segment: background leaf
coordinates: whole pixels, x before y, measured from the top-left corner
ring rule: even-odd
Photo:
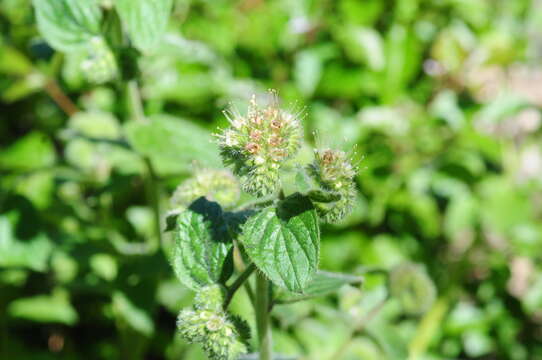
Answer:
[[[166,29],[172,6],[173,0],[116,0],[115,6],[124,25],[135,47],[141,51],[146,52],[158,45]]]
[[[85,47],[90,38],[99,35],[100,25],[102,14],[98,4],[97,0],[32,0],[36,11],[36,17],[39,30],[51,46],[58,50],[67,52],[74,51],[78,51]]]

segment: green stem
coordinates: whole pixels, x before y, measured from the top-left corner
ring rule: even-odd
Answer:
[[[254,271],[256,268],[254,264],[253,263],[246,267],[245,269],[239,276],[233,284],[229,287],[224,303],[224,309],[227,309],[236,291],[241,287]]]
[[[129,109],[132,117],[137,121],[145,122],[146,121],[143,108],[141,97],[138,85],[136,80],[129,80],[128,85]]]
[[[162,243],[161,219],[160,212],[160,200],[159,189],[157,181],[157,177],[152,164],[151,160],[147,157],[145,157],[144,160],[147,169],[147,173],[148,195],[153,211],[155,226],[156,238],[156,242],[151,246],[153,250],[158,248]]]
[[[156,173],[155,173],[153,165],[151,161],[148,157],[144,157],[143,159],[146,166],[146,181],[148,189],[148,198],[154,214],[155,222],[156,242],[149,247],[154,251],[162,242],[162,237],[160,217],[160,197]],[[130,112],[135,121],[144,122],[146,121],[141,97],[138,85],[136,80],[130,80],[128,83],[128,96]]]
[[[272,360],[272,339],[270,325],[270,316],[269,309],[270,295],[269,297],[270,284],[265,276],[258,272],[256,279],[256,320],[258,333],[258,337],[260,345],[259,354],[259,360]]]

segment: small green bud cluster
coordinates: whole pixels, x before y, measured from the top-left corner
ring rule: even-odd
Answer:
[[[337,222],[344,218],[352,209],[355,202],[356,194],[356,190],[354,180],[357,170],[352,164],[348,156],[344,151],[328,149],[314,149],[315,160],[308,167],[308,173],[324,191],[336,196],[338,200],[331,202],[322,202],[314,201],[317,210],[323,221],[331,223]]]
[[[178,316],[177,326],[181,336],[190,343],[200,343],[211,360],[236,360],[242,354],[247,353],[247,347],[241,340],[238,332],[233,321],[226,312],[222,311],[223,291],[220,285],[211,285],[201,289],[196,296],[195,301],[195,306],[191,309],[183,309]]]
[[[186,208],[195,200],[202,196],[206,197],[209,201],[215,201],[227,208],[235,205],[239,199],[240,191],[238,180],[228,171],[224,170],[202,169],[195,172],[193,176],[182,183],[175,191],[171,199],[171,203],[174,208]]]
[[[435,300],[436,294],[436,290],[432,281],[423,268],[418,265],[410,263],[404,263],[393,268],[390,274],[390,293],[399,300],[405,312],[412,314],[420,314],[428,310]]]
[[[87,58],[82,62],[81,67],[86,79],[91,83],[100,84],[104,83],[113,79],[117,76],[118,72],[117,62],[111,50],[103,38],[99,36],[95,36],[89,41]]]
[[[267,196],[279,190],[279,170],[284,161],[295,155],[300,148],[302,137],[302,130],[299,119],[293,114],[279,108],[276,96],[271,104],[265,107],[258,106],[254,95],[251,100],[247,114],[243,115],[234,110],[225,113],[231,126],[218,136],[221,155],[225,164],[233,166],[234,173],[240,177],[243,190],[258,197]]]

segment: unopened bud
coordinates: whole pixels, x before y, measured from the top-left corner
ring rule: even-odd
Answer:
[[[190,343],[200,343],[211,360],[237,360],[240,355],[247,352],[246,346],[240,339],[240,337],[233,323],[224,312],[220,311],[183,309],[178,316],[177,326],[181,336]]]
[[[308,173],[322,189],[324,192],[328,192],[330,198],[335,197],[337,201],[321,201],[317,198],[312,198],[319,215],[323,221],[330,223],[334,223],[341,220],[350,213],[355,202],[357,192],[355,186],[354,179],[357,169],[352,164],[346,152],[338,150],[326,149],[321,150],[315,149],[315,159],[313,163],[308,166]]]

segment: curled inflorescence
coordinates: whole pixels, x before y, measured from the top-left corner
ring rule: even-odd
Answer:
[[[349,155],[343,151],[330,149],[314,149],[315,160],[308,167],[308,173],[323,190],[338,196],[338,201],[322,203],[315,201],[316,208],[321,218],[326,222],[332,223],[337,222],[344,218],[352,209],[355,202],[356,192],[354,178],[357,172],[356,167],[352,165]]]
[[[231,127],[223,131],[218,137],[222,157],[225,164],[233,167],[234,173],[241,177],[241,184],[244,191],[259,197],[265,196],[277,191],[279,187],[279,170],[283,162],[296,154],[302,141],[302,130],[298,116],[279,108],[276,97],[271,104],[265,107],[258,106],[253,95],[246,115],[241,115],[237,110],[231,110],[225,114],[230,122]]]

